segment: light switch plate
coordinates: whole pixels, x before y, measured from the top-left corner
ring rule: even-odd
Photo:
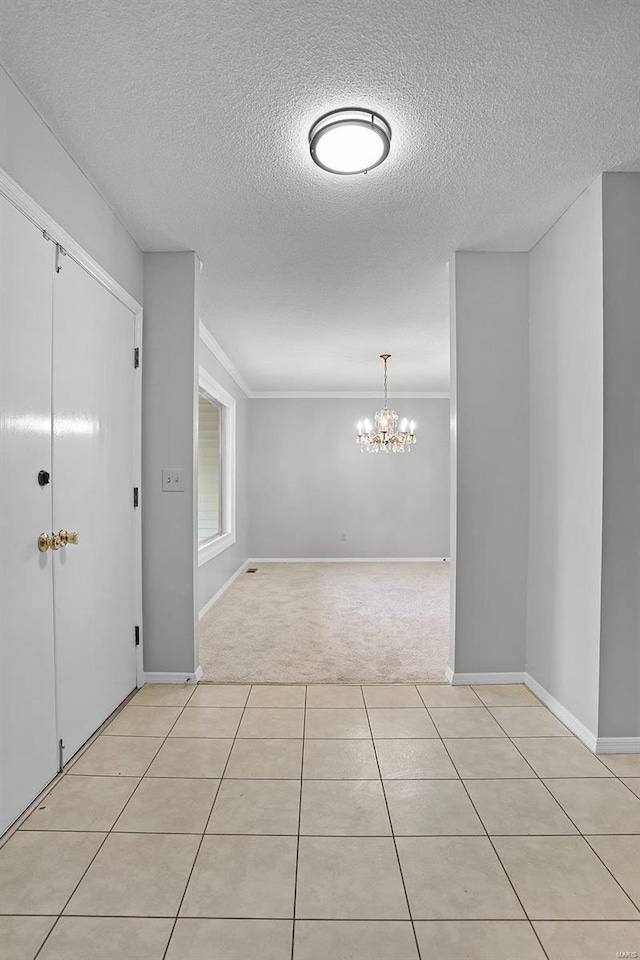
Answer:
[[[184,469],[164,468],[162,471],[162,490],[165,492],[184,492],[185,488],[184,483]]]

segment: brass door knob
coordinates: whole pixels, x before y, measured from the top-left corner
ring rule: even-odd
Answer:
[[[60,536],[57,534],[52,534],[49,540],[49,546],[51,550],[56,551],[63,545]]]
[[[79,543],[79,536],[78,532],[69,532],[64,529],[61,529],[58,535],[61,545],[66,546],[64,545],[70,544],[75,545]]]
[[[50,539],[49,535],[44,532],[39,535],[37,543],[38,543],[38,548],[40,552],[45,552],[49,549],[50,545]]]

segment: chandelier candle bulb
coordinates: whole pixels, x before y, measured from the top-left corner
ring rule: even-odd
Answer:
[[[361,451],[376,453],[382,452],[386,453],[391,449],[393,453],[410,453],[411,445],[416,442],[415,431],[415,421],[411,420],[407,428],[407,419],[403,418],[398,429],[396,426],[398,421],[398,414],[394,411],[389,409],[388,397],[387,366],[391,354],[383,354],[379,356],[384,361],[384,407],[376,413],[374,418],[375,428],[375,434],[369,420],[358,421],[356,442],[361,445]]]

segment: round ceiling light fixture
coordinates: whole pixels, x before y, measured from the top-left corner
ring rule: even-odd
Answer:
[[[390,150],[391,128],[385,119],[375,112],[361,108],[347,108],[329,112],[317,120],[309,132],[310,153],[315,163],[323,169],[334,174],[347,175],[365,173],[379,165],[385,160]]]

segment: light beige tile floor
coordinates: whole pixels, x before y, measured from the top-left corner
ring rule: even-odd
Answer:
[[[200,686],[149,686],[139,691],[74,763],[0,851],[0,960],[276,960],[556,960],[600,960],[640,948],[640,769],[637,755],[596,758],[522,686],[374,685]]]
[[[67,830],[82,831],[109,831],[114,825],[119,815],[140,783],[139,778],[127,777],[111,777],[70,776],[64,778],[55,789],[38,806],[29,819],[29,829],[34,830],[61,831]]]
[[[458,779],[458,774],[448,751],[440,740],[432,739],[382,739],[376,741],[376,753],[380,774],[384,780],[405,779]]]
[[[308,836],[383,836],[392,834],[381,780],[303,780],[300,817],[300,834]]]
[[[307,685],[307,693],[306,706],[310,708],[338,708],[342,707],[353,708],[364,707],[364,703],[361,686],[336,684]]]
[[[469,738],[445,738],[444,743],[461,779],[494,779],[535,778],[535,773],[514,744],[506,738],[479,739],[474,736]]]
[[[494,719],[486,708],[479,704],[477,707],[435,708],[430,708],[430,712],[440,736],[444,738],[479,738],[505,737],[505,733],[499,723]]]
[[[303,778],[315,780],[378,780],[380,775],[372,739],[338,740],[306,739],[304,745]]]
[[[575,738],[559,737],[531,737],[514,739],[514,744],[539,777],[550,778],[581,777],[612,777],[612,771]]]
[[[396,836],[434,836],[483,835],[485,831],[463,784],[460,780],[403,780],[385,781],[385,790],[392,827]]]
[[[616,779],[598,779],[570,778],[545,781],[548,788],[572,819],[583,834],[640,834],[640,807],[635,796],[623,783]]]
[[[457,960],[469,958],[476,960],[545,960],[545,955],[533,929],[527,921],[518,920],[510,921],[478,920],[446,921],[419,921],[415,923],[417,937],[422,956],[431,960]]]
[[[622,780],[636,796],[640,797],[640,778],[622,778]]]
[[[607,836],[590,836],[586,838],[599,857],[640,909],[640,835],[609,835]]]
[[[470,797],[489,835],[569,835],[577,833],[576,827],[540,780],[517,779],[481,780],[469,780],[466,786]]]
[[[550,960],[566,960],[573,956],[582,960],[607,960],[611,957],[624,957],[631,958],[640,954],[640,930],[637,921],[534,921],[533,926]]]
[[[205,832],[215,834],[250,835],[283,835],[298,836],[300,797],[300,782],[296,780],[239,780],[225,779],[220,787],[215,804]]]

